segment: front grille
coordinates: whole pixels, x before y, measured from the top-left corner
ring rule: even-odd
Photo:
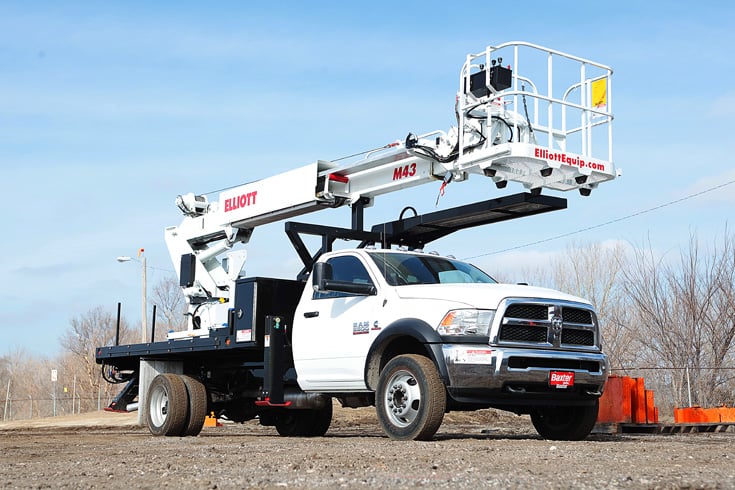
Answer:
[[[562,332],[561,341],[562,344],[570,344],[586,346],[594,346],[594,335],[592,331],[586,330],[580,330],[568,328],[564,328]]]
[[[567,346],[588,347],[595,347],[595,324],[593,312],[588,309],[552,303],[536,303],[512,302],[506,309],[497,336],[497,342],[507,342],[537,344],[552,344],[557,347]],[[562,320],[562,332],[552,331],[552,319],[560,315]]]
[[[548,329],[544,326],[515,325],[511,324],[501,325],[499,336],[499,341],[518,342],[534,342],[539,343],[547,341]]]
[[[538,320],[548,320],[548,306],[539,304],[524,304],[520,303],[518,304],[512,304],[506,309],[505,316],[511,318]]]
[[[569,307],[562,309],[562,313],[563,321],[569,323],[588,324],[592,324],[592,316],[590,311],[582,309]]]
[[[516,369],[541,368],[552,369],[582,370],[592,372],[600,372],[600,363],[595,361],[578,360],[572,359],[544,358],[513,356],[508,359],[508,367]]]

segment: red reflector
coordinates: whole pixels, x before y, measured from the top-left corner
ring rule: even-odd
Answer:
[[[335,174],[330,173],[328,176],[329,180],[338,182],[343,183],[348,183],[349,180],[350,179],[346,176]]]

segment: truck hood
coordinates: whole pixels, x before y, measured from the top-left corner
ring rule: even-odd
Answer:
[[[551,289],[531,286],[508,284],[478,284],[449,283],[451,284],[406,285],[395,287],[396,294],[403,299],[426,299],[452,301],[474,307],[479,308],[496,309],[501,300],[507,298],[537,298],[570,301],[591,305],[587,300]]]

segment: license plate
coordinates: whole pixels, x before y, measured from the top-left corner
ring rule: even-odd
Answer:
[[[559,389],[566,389],[566,388],[574,385],[575,372],[555,371],[550,372],[549,384]]]

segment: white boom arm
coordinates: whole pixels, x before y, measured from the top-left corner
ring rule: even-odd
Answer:
[[[319,161],[279,175],[231,188],[220,193],[218,202],[209,202],[205,196],[181,195],[176,202],[186,216],[180,226],[166,228],[166,242],[192,313],[199,309],[199,325],[190,325],[190,330],[201,328],[201,334],[226,322],[226,308],[211,308],[210,315],[202,315],[210,306],[227,301],[245,259],[243,251],[229,257],[224,265],[216,257],[238,242],[247,243],[254,227],[331,207],[372,202],[375,196],[430,182],[441,181],[442,185],[465,180],[472,174],[489,177],[499,189],[515,181],[535,193],[545,188],[563,191],[577,189],[586,196],[600,183],[613,179],[618,175],[612,157],[611,68],[564,53],[523,42],[515,42],[488,48],[480,54],[469,54],[461,70],[455,109],[458,125],[446,132],[436,131],[418,137],[410,134],[405,142],[397,142],[367,153],[358,161],[341,165],[326,161]]]

